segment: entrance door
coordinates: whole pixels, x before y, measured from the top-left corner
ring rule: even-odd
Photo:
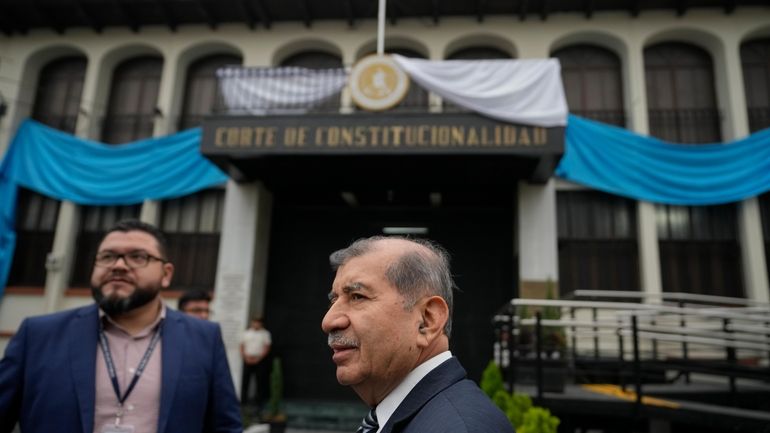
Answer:
[[[402,194],[386,191],[349,195],[346,202],[337,194],[324,197],[324,193],[277,191],[274,195],[274,205],[265,310],[266,327],[273,333],[273,352],[283,359],[285,396],[290,399],[325,399],[344,400],[357,399],[354,393],[336,382],[334,365],[320,324],[328,306],[327,294],[335,277],[327,261],[330,253],[344,247],[357,238],[382,234],[385,227],[427,228],[426,237],[439,243],[450,252],[453,273],[459,290],[455,294],[455,308],[450,349],[466,368],[471,379],[478,381],[482,371],[491,357],[493,338],[491,319],[495,312],[516,293],[515,257],[513,251],[514,204],[512,192],[452,192],[439,194],[419,193]]]

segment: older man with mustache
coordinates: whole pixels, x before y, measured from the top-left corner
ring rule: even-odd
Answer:
[[[330,307],[322,322],[322,328],[328,335],[328,343],[333,352],[332,358],[337,367],[336,376],[339,383],[351,387],[371,409],[358,431],[362,433],[419,433],[442,432],[484,433],[513,432],[513,428],[505,416],[474,383],[466,379],[466,372],[448,349],[451,330],[452,292],[454,285],[449,268],[448,254],[433,242],[395,237],[374,237],[359,240],[330,256],[331,265],[337,272],[329,295]]]

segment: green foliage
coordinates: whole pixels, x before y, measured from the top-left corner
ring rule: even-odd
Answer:
[[[532,400],[528,395],[517,393],[510,394],[505,390],[501,371],[495,362],[490,361],[482,375],[481,388],[490,397],[492,401],[507,417],[518,433],[556,433],[560,420],[554,416],[546,409],[532,405]]]
[[[533,407],[531,398],[527,394],[513,393],[509,409],[506,414],[516,429],[518,429],[523,423],[524,415]]]
[[[494,361],[490,361],[487,366],[483,371],[480,386],[483,391],[492,399],[498,391],[504,391],[503,379],[501,371],[498,365]]]
[[[566,336],[563,328],[543,327],[543,341],[544,347],[548,350],[562,350],[566,345]],[[542,309],[542,319],[547,320],[557,320],[561,319],[561,310],[559,307],[547,306]],[[550,279],[547,282],[547,292],[546,299],[550,300],[554,300],[553,285]]]
[[[493,395],[492,400],[495,405],[503,411],[508,418],[513,424],[513,419],[511,418],[512,412],[512,397],[509,393],[502,389],[500,389]]]
[[[270,375],[270,387],[271,391],[270,395],[270,399],[268,403],[268,410],[270,418],[279,418],[283,416],[282,411],[283,385],[282,363],[280,357],[276,357],[273,361],[272,369]]]
[[[521,427],[517,428],[517,433],[557,433],[557,429],[560,422],[558,418],[552,415],[549,410],[538,407],[533,407],[525,413]]]

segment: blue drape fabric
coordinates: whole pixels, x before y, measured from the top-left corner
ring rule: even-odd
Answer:
[[[565,134],[565,152],[555,173],[564,179],[610,193],[644,201],[677,205],[714,205],[743,200],[770,190],[770,129],[763,130],[742,139],[723,143],[689,145],[668,143],[655,138],[640,135],[621,128],[570,115]]]
[[[46,126],[32,120],[25,120],[19,128],[0,166],[0,284],[0,297],[5,286],[12,261],[16,238],[14,230],[16,209],[17,186],[22,186],[53,198],[85,205],[125,205],[183,196],[227,181],[227,176],[200,153],[201,129],[197,128],[164,137],[148,139],[119,145],[110,145],[82,139]]]

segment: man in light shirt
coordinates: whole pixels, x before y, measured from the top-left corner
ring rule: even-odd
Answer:
[[[241,433],[240,411],[226,357],[220,329],[217,324],[197,319],[165,307],[159,291],[170,286],[175,266],[169,261],[164,235],[153,226],[134,220],[122,221],[109,229],[99,244],[91,277],[92,294],[96,303],[88,306],[26,319],[6,348],[5,356],[0,363],[0,433],[11,432],[18,421],[22,433],[74,432],[87,433],[185,433],[196,432]]]
[[[242,334],[240,348],[243,361],[243,369],[241,395],[242,404],[246,406],[253,405],[259,410],[265,403],[269,396],[269,386],[270,362],[269,355],[272,343],[271,333],[264,327],[262,317],[253,317],[249,328]],[[256,383],[256,393],[250,393],[254,379]]]
[[[452,292],[454,285],[450,272],[447,253],[439,246],[429,241],[396,237],[373,237],[359,240],[329,257],[336,276],[329,296],[330,306],[322,322],[322,328],[328,335],[328,343],[333,352],[332,358],[337,367],[336,376],[339,383],[351,387],[371,409],[358,432],[408,433],[447,432],[485,433],[513,432],[513,428],[505,416],[473,382],[466,379],[466,372],[448,349],[451,330]]]

